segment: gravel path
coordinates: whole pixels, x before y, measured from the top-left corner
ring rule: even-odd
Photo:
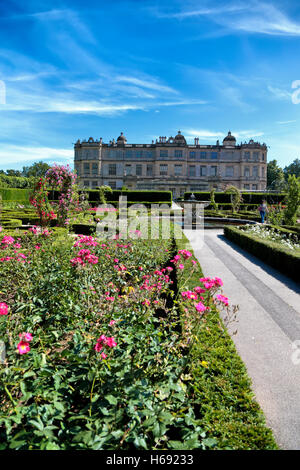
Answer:
[[[273,429],[278,445],[283,449],[300,449],[300,288],[297,284],[225,238],[222,230],[205,230],[204,235],[199,231],[185,230],[205,275],[222,277],[224,284],[223,293],[229,297],[231,305],[239,305],[238,321],[229,328],[230,333],[237,329],[238,333],[232,337],[239,353],[245,364],[252,380],[253,390],[264,412],[268,425]]]

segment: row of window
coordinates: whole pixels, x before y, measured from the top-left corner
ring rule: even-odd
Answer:
[[[155,155],[155,152],[148,150],[111,150],[104,154],[106,158],[113,159],[137,159],[142,158],[149,159],[153,159]],[[198,151],[189,151],[188,155],[189,159],[199,160],[204,159],[218,159],[218,152]],[[184,157],[184,151],[180,150],[160,149],[160,158],[175,158],[175,159]],[[97,151],[91,150],[86,150],[80,154],[75,152],[75,160],[94,160],[99,158]],[[248,160],[259,161],[261,156],[261,160],[265,162],[265,154],[258,151],[243,151],[243,159]],[[233,156],[236,152],[232,152]]]
[[[134,167],[130,164],[126,164],[124,174],[126,176],[130,176],[134,174],[137,176],[143,176],[143,167],[140,163],[135,165],[135,174],[134,171]],[[84,167],[83,169],[84,175],[90,175],[88,174],[97,175],[98,173],[98,163],[93,163],[91,169],[89,164],[84,162]],[[245,167],[243,177],[259,177],[259,166],[252,166],[252,176],[250,167]],[[167,176],[169,173],[168,164],[160,164],[159,169],[159,176]],[[108,164],[108,176],[117,176],[117,164]],[[180,164],[174,164],[174,176],[183,176],[183,166]],[[225,166],[225,177],[234,177],[234,166]],[[196,165],[188,165],[188,176],[196,176]],[[153,176],[153,166],[150,164],[146,166],[146,176]],[[208,174],[207,166],[200,166],[200,176],[207,176]],[[216,176],[217,172],[217,166],[210,166],[210,175]],[[261,175],[264,179],[265,175],[265,169],[263,166],[261,169]]]
[[[248,184],[244,184],[244,190],[258,190],[258,185],[256,184],[251,184],[253,185]],[[108,182],[109,186],[113,189],[116,189],[117,187],[116,181],[110,181]],[[91,181],[91,186],[92,188],[96,188],[100,184],[96,181]],[[90,181],[88,180],[84,180],[83,183],[85,187],[90,187]],[[185,188],[180,188],[180,196],[182,196],[187,189]],[[176,192],[176,188],[171,188],[168,190],[170,190],[174,193]],[[196,188],[191,188],[191,190],[199,190],[198,186],[197,188],[195,187]],[[144,189],[152,189],[152,187],[146,188],[146,186],[143,186]]]

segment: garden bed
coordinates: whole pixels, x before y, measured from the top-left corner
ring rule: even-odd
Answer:
[[[260,238],[259,236],[246,233],[241,227],[224,227],[224,235],[229,239],[247,251],[256,256],[271,266],[298,282],[300,281],[300,253],[298,249],[293,251],[280,245],[274,241]]]
[[[14,258],[1,261],[0,294],[0,331],[6,345],[6,362],[1,366],[2,404],[0,419],[0,445],[2,449],[142,449],[277,448],[271,433],[265,426],[262,414],[253,397],[245,368],[220,321],[214,298],[217,288],[207,289],[202,302],[197,303],[182,296],[182,292],[200,285],[201,269],[190,254],[180,253],[181,245],[169,240],[140,240],[100,242],[90,237],[68,235],[66,229],[56,229],[49,236],[48,231],[18,235],[17,231],[1,234],[2,257]],[[201,304],[209,307],[199,325]],[[28,344],[23,354],[21,342]]]

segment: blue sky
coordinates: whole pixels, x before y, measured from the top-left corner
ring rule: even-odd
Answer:
[[[131,0],[62,0],[21,0],[0,2],[0,115],[0,168],[21,168],[41,159],[50,163],[73,163],[73,143],[79,138],[102,137],[105,142],[117,137],[122,130],[130,143],[147,143],[161,135],[166,136],[174,135],[180,129],[190,143],[197,135],[202,143],[213,143],[227,134],[229,128],[239,142],[253,138],[269,145],[269,160],[276,158],[283,167],[300,155],[300,135],[299,130],[300,104],[293,102],[292,96],[300,87],[300,82],[292,87],[292,83],[300,79],[300,4],[293,1],[255,1]]]

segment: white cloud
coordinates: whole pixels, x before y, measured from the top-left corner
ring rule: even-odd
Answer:
[[[222,140],[227,134],[226,132],[222,132],[210,130],[202,129],[185,129],[183,132],[187,139],[192,139],[198,137],[202,140],[206,139],[207,140]],[[241,130],[239,131],[231,131],[232,135],[236,137],[236,139],[248,139],[256,137],[264,136],[264,133],[259,131],[253,130]]]
[[[295,120],[289,120],[285,121],[276,121],[277,124],[283,125],[298,122]]]
[[[139,86],[143,88],[148,88],[152,90],[156,90],[162,92],[173,93],[178,94],[178,92],[174,89],[170,87],[163,85],[156,81],[152,80],[147,80],[134,77],[126,76],[118,76],[114,78],[116,82],[125,82],[133,84]]]
[[[300,36],[300,23],[292,20],[283,12],[278,8],[270,3],[261,2],[254,0],[250,0],[246,5],[239,2],[233,3],[229,3],[223,7],[208,8],[187,10],[182,10],[178,12],[156,12],[156,16],[163,18],[178,19],[187,19],[193,17],[205,17],[218,24],[223,26],[228,29],[223,31],[224,35],[229,30],[233,30],[270,35]]]
[[[274,97],[280,100],[287,100],[291,101],[292,97],[292,93],[289,92],[283,89],[282,89],[268,85],[268,89],[272,94]]]
[[[56,148],[46,147],[29,147],[13,145],[8,145],[2,144],[0,151],[0,157],[1,167],[8,166],[15,163],[21,162],[46,160],[55,162],[56,161],[64,161],[73,162],[74,154],[73,149]]]

